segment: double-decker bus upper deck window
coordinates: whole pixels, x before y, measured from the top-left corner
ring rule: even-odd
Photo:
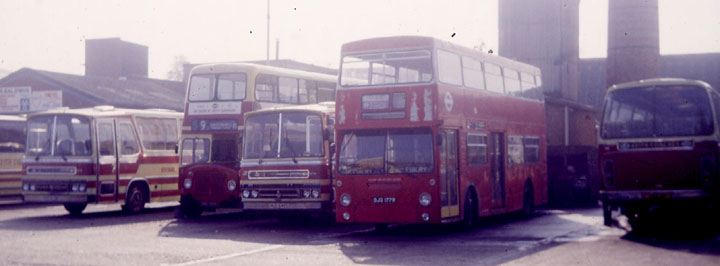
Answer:
[[[390,84],[399,84],[425,82],[429,82],[432,78],[432,74],[433,70],[432,65],[431,55],[429,50],[416,50],[414,51],[390,52],[351,55],[347,55],[343,57],[342,65],[341,82],[342,86],[356,86]]]
[[[505,86],[505,93],[509,95],[518,96],[520,96],[522,91],[518,71],[512,70],[514,69],[504,68],[503,70]]]
[[[462,85],[462,69],[460,60],[460,56],[443,50],[437,50],[438,64],[438,69],[439,81],[455,85]]]
[[[427,129],[409,129],[407,130],[369,130],[349,132],[344,135],[339,158],[339,171],[343,174],[377,174],[428,173],[433,170],[433,144],[431,131]]]
[[[222,74],[218,75],[217,98],[219,100],[241,100],[245,98],[246,94],[247,78],[245,73],[230,73],[226,74]]]
[[[470,57],[464,56],[462,58],[463,75],[464,85],[470,88],[479,89],[485,89],[484,74],[482,68],[482,64],[480,61]]]
[[[543,100],[543,95],[542,90],[540,84],[540,78],[528,73],[524,72],[520,72],[522,92],[522,97],[538,100]]]
[[[503,79],[501,69],[498,65],[491,63],[486,62],[484,66],[485,66],[486,81],[487,89],[494,92],[503,93],[505,92]]]
[[[711,135],[714,129],[710,101],[704,88],[690,85],[664,85],[662,86],[649,86],[615,90],[608,94],[605,104],[601,134],[605,138],[626,138],[683,136]]]
[[[0,124],[0,132],[3,132],[0,135],[0,152],[25,152],[25,143],[26,139],[25,130],[25,122],[17,121],[2,121]]]
[[[257,74],[255,82],[255,100],[259,101],[272,102],[276,102],[277,100],[276,94],[277,94],[278,81],[278,77],[273,75],[263,74]]]
[[[202,75],[193,75],[190,80],[189,90],[188,97],[190,101],[208,101],[213,99],[215,94],[215,76],[211,74],[204,74]]]
[[[279,77],[279,83],[278,92],[279,102],[286,103],[298,103],[298,80],[293,78]]]

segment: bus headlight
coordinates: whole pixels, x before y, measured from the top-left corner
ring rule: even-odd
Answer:
[[[78,184],[73,184],[71,187],[72,192],[77,192],[78,190]]]
[[[426,193],[422,193],[419,198],[419,203],[423,206],[428,206],[432,202],[432,198],[430,194]]]
[[[24,191],[28,191],[29,189],[29,185],[27,184],[23,184],[23,189]]]
[[[311,191],[309,190],[303,190],[303,197],[305,198],[309,198],[311,195]]]
[[[342,194],[341,197],[341,205],[344,206],[349,206],[351,202],[351,196],[348,194]]]
[[[430,217],[428,213],[422,213],[421,215],[421,219],[426,222],[429,221]]]
[[[192,185],[192,180],[190,178],[186,178],[186,180],[185,178],[183,184],[185,188],[186,189],[190,189]]]
[[[259,194],[260,193],[256,190],[252,190],[251,193],[251,197],[253,198],[257,198]]]
[[[228,180],[227,187],[229,191],[234,191],[236,188],[236,182],[234,180],[230,180],[229,182]]]
[[[36,185],[35,184],[31,184],[29,187],[30,191],[35,191],[36,189]]]
[[[78,185],[78,191],[81,192],[85,192],[87,188],[86,185],[87,184],[82,183]]]
[[[320,191],[317,189],[313,189],[311,193],[313,198],[319,198],[320,194]]]
[[[244,190],[243,190],[242,194],[243,198],[248,198],[250,195],[250,191],[246,189]]]
[[[347,221],[348,220],[350,220],[350,214],[348,212],[344,212],[346,213],[343,213],[342,218],[343,216],[343,219]]]

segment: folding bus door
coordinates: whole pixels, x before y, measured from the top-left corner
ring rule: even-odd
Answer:
[[[98,164],[96,194],[100,201],[118,201],[118,183],[119,185],[118,157],[116,139],[116,123],[114,119],[97,119],[96,125],[98,145],[97,144]]]
[[[441,194],[441,204],[442,208],[441,213],[442,218],[454,217],[459,216],[459,182],[458,159],[458,153],[457,130],[440,129],[440,136],[441,140],[438,146],[438,150],[440,162],[439,169],[439,178]]]

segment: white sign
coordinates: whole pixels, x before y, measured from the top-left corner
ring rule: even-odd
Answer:
[[[242,102],[203,102],[201,103],[189,103],[188,110],[188,115],[203,115],[226,114],[242,114]]]
[[[27,112],[31,111],[30,107],[30,103],[31,87],[0,87],[0,113],[12,113]]]
[[[32,91],[31,87],[0,87],[0,113],[25,113],[38,111],[42,111],[50,109],[57,108],[62,106],[62,91],[57,90],[47,91]]]

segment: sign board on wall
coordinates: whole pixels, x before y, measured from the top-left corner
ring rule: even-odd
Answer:
[[[47,110],[54,108],[62,107],[62,91],[42,91],[32,92],[31,87],[0,87],[0,113],[24,113]]]

